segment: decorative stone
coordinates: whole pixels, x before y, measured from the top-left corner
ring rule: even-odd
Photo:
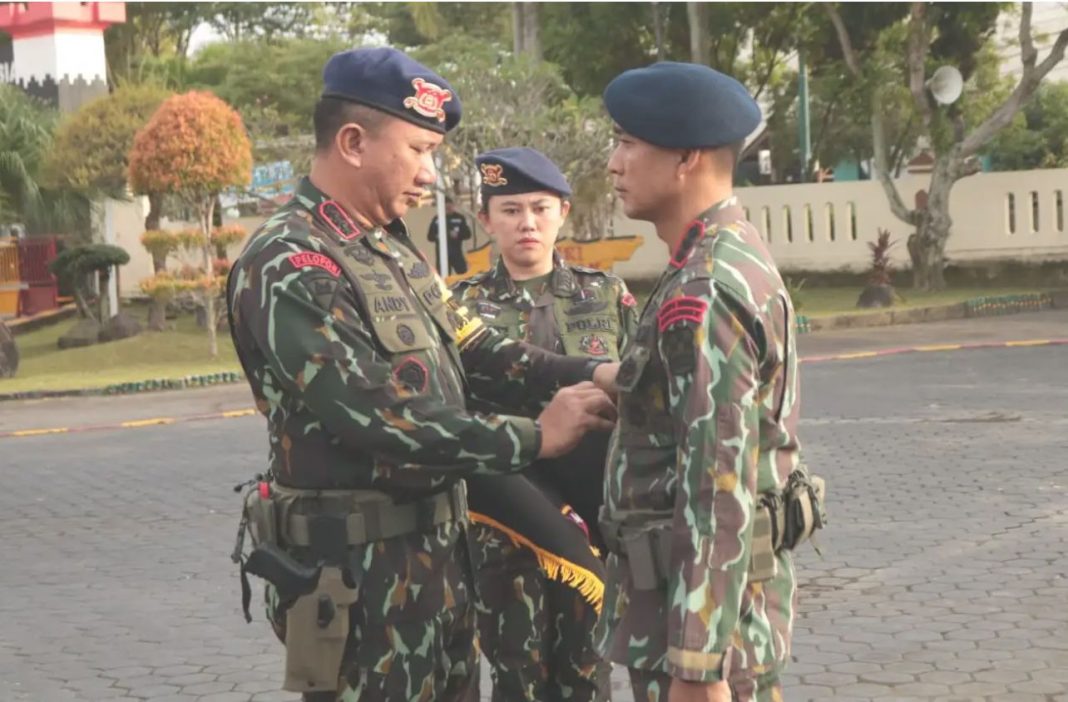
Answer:
[[[101,325],[93,319],[81,319],[65,334],[59,338],[58,345],[60,349],[65,349],[88,346],[99,342],[101,333]]]
[[[19,355],[13,334],[4,323],[0,320],[0,378],[14,377],[17,371],[19,363]]]
[[[109,319],[101,332],[100,337],[100,342],[113,341],[132,337],[141,333],[142,329],[141,323],[132,315],[127,312],[123,311]]]
[[[889,285],[868,285],[861,293],[856,304],[857,308],[873,308],[890,307],[894,305],[895,293],[893,287]]]

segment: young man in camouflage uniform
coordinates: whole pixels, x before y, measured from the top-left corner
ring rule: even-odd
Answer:
[[[617,141],[608,166],[627,217],[653,222],[672,256],[644,308],[618,377],[620,418],[608,460],[602,526],[611,551],[601,642],[609,660],[629,667],[636,700],[683,702],[690,700],[782,700],[779,675],[789,655],[796,592],[790,552],[772,547],[766,533],[755,531],[764,499],[780,494],[799,465],[798,423],[799,389],[791,300],[766,247],[732,195],[732,174],[744,138],[760,124],[760,109],[738,82],[705,66],[664,62],[623,73],[608,85],[603,100],[616,125]]]
[[[480,223],[495,242],[500,256],[490,271],[457,284],[454,291],[462,303],[503,334],[555,352],[580,357],[617,359],[636,322],[636,302],[621,279],[607,272],[566,264],[555,249],[556,240],[570,210],[570,185],[554,163],[538,151],[526,147],[499,149],[482,154],[475,160],[482,174]],[[585,603],[577,589],[548,577],[531,549],[514,542],[506,532],[479,519],[478,493],[473,485],[471,532],[479,595],[477,603],[480,648],[493,666],[493,699],[500,702],[555,700],[593,701],[607,699],[609,666],[597,654],[591,636],[597,610]],[[582,459],[596,467],[574,465],[569,480],[583,482],[592,499],[587,518],[594,522],[603,480],[604,445],[599,450],[571,458],[576,464]],[[529,478],[560,507],[544,520],[561,520],[581,505],[567,505],[548,474],[534,467]],[[576,527],[572,538],[585,541],[586,535]]]
[[[248,495],[259,516],[270,506],[270,518],[255,518],[253,532],[259,556],[264,542],[275,545],[299,566],[275,571],[277,595],[269,601],[269,617],[287,646],[286,688],[303,692],[306,700],[456,700],[469,694],[476,671],[463,476],[479,472],[503,474],[520,470],[537,458],[570,451],[587,429],[603,428],[613,409],[606,395],[589,381],[559,391],[538,418],[472,414],[464,408],[467,394],[514,406],[510,398],[548,398],[562,385],[615,375],[610,365],[594,366],[502,338],[459,304],[412,244],[400,219],[434,180],[432,153],[460,117],[459,99],[443,79],[395,49],[367,49],[337,53],[324,67],[324,93],[315,111],[317,146],[310,177],[303,179],[294,198],[256,232],[234,266],[228,286],[232,334],[259,409],[268,419],[271,477]],[[314,592],[284,592],[306,581],[303,572],[324,563]]]

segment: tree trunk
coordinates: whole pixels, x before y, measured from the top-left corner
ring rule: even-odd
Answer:
[[[215,308],[215,303],[213,253],[214,248],[210,238],[212,218],[215,202],[214,198],[210,198],[204,203],[201,223],[203,240],[202,244],[203,262],[206,279],[211,282],[203,292],[203,300],[208,330],[210,353],[212,358],[216,358],[218,354],[217,339],[217,322]]]
[[[944,269],[946,263],[945,248],[952,229],[952,220],[949,209],[951,191],[961,172],[962,162],[959,156],[959,145],[954,145],[949,153],[937,156],[932,173],[925,206],[917,211],[918,219],[916,233],[910,237],[908,248],[913,267],[913,284],[917,290],[941,290],[945,288]]]
[[[687,2],[687,14],[689,29],[691,62],[703,65],[710,65],[710,48],[705,20],[706,15],[704,3],[698,2]]]
[[[537,3],[529,2],[514,2],[512,6],[513,10],[513,30],[514,50],[516,54],[527,54],[536,59],[541,59],[541,50],[539,33],[538,10]]]
[[[664,49],[663,22],[660,10],[659,3],[654,1],[650,3],[652,7],[654,34],[657,53],[657,61],[664,61]]]
[[[149,205],[149,211],[145,219],[145,230],[159,230],[162,206],[162,195],[157,193],[149,193],[147,197]]]

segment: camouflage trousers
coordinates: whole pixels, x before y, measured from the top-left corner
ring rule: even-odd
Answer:
[[[595,702],[608,699],[610,666],[596,651],[592,637],[597,614],[574,589],[547,578],[541,570],[534,554],[528,549],[515,545],[507,535],[494,528],[477,523],[470,526],[473,563],[476,570],[477,595],[476,606],[480,648],[490,663],[494,685],[492,699],[496,702],[552,701]]]
[[[350,608],[350,627],[336,693],[305,693],[307,702],[385,702],[476,701],[478,670],[470,561],[465,527],[453,521],[436,527],[434,532],[408,535],[351,548],[349,567],[358,592],[356,601]],[[267,588],[267,616],[282,642],[285,637],[285,609],[288,603],[279,602],[272,587]]]
[[[759,676],[740,676],[727,680],[731,690],[731,702],[784,702],[783,691],[778,671]],[[672,678],[664,672],[630,668],[628,670],[635,702],[667,702]]]

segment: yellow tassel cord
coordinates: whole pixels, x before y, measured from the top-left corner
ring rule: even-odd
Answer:
[[[516,545],[528,548],[534,553],[541,568],[548,578],[562,583],[577,590],[599,615],[602,609],[604,594],[604,583],[596,574],[555,554],[540,548],[521,534],[482,514],[469,511],[471,521],[491,527],[505,533]]]

